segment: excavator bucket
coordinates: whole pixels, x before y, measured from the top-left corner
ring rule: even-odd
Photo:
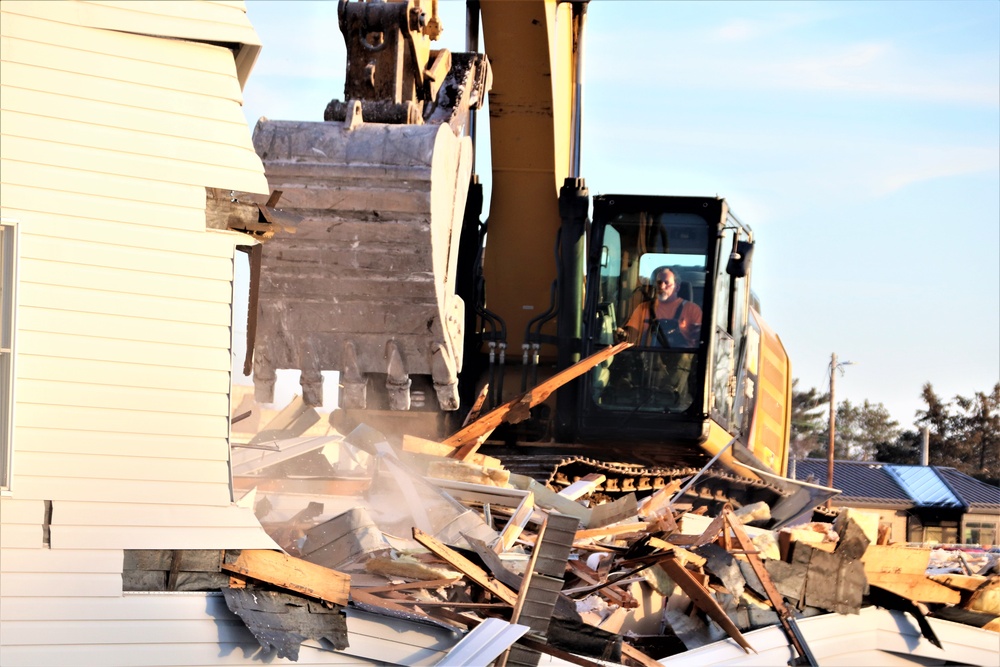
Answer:
[[[399,125],[363,122],[360,102],[355,102],[343,122],[295,122],[260,120],[254,134],[254,146],[263,162],[271,191],[281,191],[280,208],[302,218],[299,223],[281,228],[263,245],[257,329],[253,367],[257,401],[272,401],[276,369],[300,369],[303,397],[308,405],[322,405],[322,370],[341,371],[341,407],[365,408],[371,376],[384,383],[390,409],[409,410],[411,375],[431,376],[439,409],[453,410],[458,408],[457,375],[462,365],[464,302],[454,294],[459,236],[472,169],[472,140],[457,135],[448,124]]]

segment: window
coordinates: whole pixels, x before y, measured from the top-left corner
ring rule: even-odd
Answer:
[[[14,317],[16,309],[16,296],[15,292],[17,247],[17,227],[10,221],[0,219],[0,489],[8,489],[10,485],[10,471],[12,432],[14,361]]]
[[[619,353],[615,361],[598,366],[592,374],[593,401],[606,409],[644,412],[684,414],[695,402],[698,395],[698,355],[703,343],[701,330],[709,239],[707,220],[700,215],[649,210],[636,210],[618,215],[604,228],[600,262],[600,279],[593,329],[600,344],[612,344],[615,331],[635,343],[635,347]],[[677,295],[682,300],[665,303],[667,294]]]
[[[970,521],[966,523],[963,538],[963,544],[975,544],[983,546],[991,546],[996,544],[997,530],[997,524],[993,522]]]

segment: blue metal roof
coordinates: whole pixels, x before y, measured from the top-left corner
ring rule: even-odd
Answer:
[[[933,467],[894,465],[885,465],[884,467],[903,489],[918,505],[927,507],[932,506],[943,507],[964,508],[965,504],[956,495],[949,486]]]

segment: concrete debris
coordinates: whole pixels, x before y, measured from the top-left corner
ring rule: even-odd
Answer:
[[[537,481],[507,472],[498,460],[476,452],[477,434],[455,445],[407,436],[397,448],[372,428],[362,427],[347,436],[311,434],[301,428],[308,411],[297,405],[273,421],[289,423],[292,437],[272,439],[265,449],[252,449],[241,459],[237,484],[271,536],[287,553],[248,551],[189,559],[192,573],[174,552],[126,552],[125,581],[137,590],[186,590],[192,581],[215,587],[229,574],[226,600],[264,644],[294,659],[297,643],[307,637],[325,637],[340,647],[351,640],[337,613],[347,607],[450,629],[458,641],[484,622],[527,625],[532,631],[509,644],[500,659],[512,664],[537,664],[541,653],[576,664],[647,664],[728,638],[750,655],[757,650],[744,633],[774,625],[782,626],[792,655],[803,664],[817,664],[796,624],[800,619],[830,613],[855,615],[871,605],[911,614],[930,643],[938,642],[926,618],[937,617],[1000,632],[1000,555],[994,551],[889,543],[877,514],[851,509],[815,512],[813,521],[775,531],[754,526],[768,520],[771,508],[762,502],[734,509],[728,505],[716,516],[697,514],[674,499],[679,483],[651,491],[639,500],[633,492],[608,503],[593,491],[603,479],[599,473],[573,481],[558,492]],[[277,596],[287,596],[298,615],[285,615],[279,628],[263,620]]]

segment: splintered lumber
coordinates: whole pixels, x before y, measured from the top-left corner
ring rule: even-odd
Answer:
[[[746,557],[756,575],[759,579],[768,599],[771,603],[790,642],[795,648],[799,655],[806,660],[809,665],[814,665],[818,664],[808,647],[793,627],[794,619],[785,604],[783,598],[774,585],[762,561],[756,553],[750,553],[753,549],[753,544],[742,528],[742,521],[727,507],[723,509],[722,515],[735,537],[736,542],[746,552]]]
[[[413,532],[413,537],[430,551],[450,564],[470,579],[508,604],[513,607],[517,601],[517,594],[509,588],[498,581],[492,580],[486,572],[457,552],[430,535],[414,527]]]
[[[622,654],[646,667],[661,667],[660,663],[636,648],[626,642],[622,642]]]
[[[243,550],[239,552],[227,552],[222,566],[223,570],[269,583],[341,606],[347,606],[350,584],[350,576],[322,566],[275,551],[265,550]]]
[[[968,609],[1000,616],[1000,579],[994,578],[978,588],[972,595],[967,606]]]
[[[930,548],[920,548],[878,544],[869,546],[862,558],[865,573],[870,582],[910,600],[928,603],[959,604],[961,599],[961,592],[931,580],[926,574],[931,552]]]
[[[756,652],[743,636],[740,631],[720,605],[712,593],[699,582],[690,571],[685,568],[674,558],[666,558],[659,563],[671,578],[687,595],[697,607],[703,611],[722,628],[748,653],[752,651]]]
[[[936,582],[957,590],[974,591],[988,581],[988,577],[978,575],[941,574],[939,575],[932,575],[928,578]]]
[[[869,583],[880,587],[912,601],[956,605],[960,603],[962,597],[960,592],[931,580],[924,575],[900,573],[880,573],[869,578]]]
[[[483,386],[468,413],[467,413],[462,425],[463,427],[478,419],[489,392],[489,383]]]
[[[500,424],[506,422],[517,423],[527,418],[530,409],[545,401],[549,395],[561,386],[582,375],[598,364],[632,345],[631,343],[625,342],[604,349],[559,372],[530,390],[505,403],[453,434],[442,442],[456,449],[452,457],[461,460],[467,460]]]
[[[402,450],[406,452],[442,457],[449,457],[454,453],[455,448],[443,443],[404,433],[402,437]],[[485,467],[484,468],[496,469],[503,468],[502,463],[499,459],[482,454],[476,453],[466,461]]]
[[[641,509],[642,514],[647,517],[655,516],[661,514],[670,515],[672,521],[672,516],[669,505],[670,501],[679,490],[684,482],[682,479],[675,479],[662,488],[658,490],[646,499]]]
[[[925,574],[931,559],[931,550],[918,547],[909,547],[889,545],[874,544],[869,546],[861,560],[865,565],[865,575],[893,574]]]
[[[648,525],[646,522],[633,522],[631,523],[623,523],[615,525],[598,528],[578,530],[575,534],[575,541],[583,540],[600,537],[610,537],[619,535],[643,532],[647,529]]]
[[[534,494],[530,491],[523,499],[503,529],[493,549],[498,553],[502,553],[511,548],[524,529],[534,510]]]

